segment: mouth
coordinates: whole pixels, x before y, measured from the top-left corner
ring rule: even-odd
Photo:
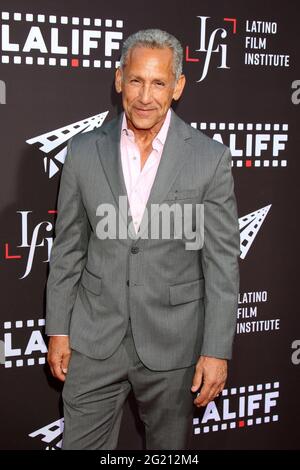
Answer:
[[[146,117],[154,111],[156,110],[152,108],[152,109],[135,108],[134,108],[136,113],[142,117]]]

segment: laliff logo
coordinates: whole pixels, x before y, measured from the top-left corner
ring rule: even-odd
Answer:
[[[79,121],[57,129],[27,140],[26,143],[31,144],[40,144],[40,150],[49,157],[44,156],[44,169],[47,174],[51,179],[60,169],[56,162],[63,164],[64,163],[67,151],[67,145],[63,146],[70,138],[77,134],[89,132],[97,128],[101,127],[109,111],[107,111]],[[58,152],[52,158],[48,155],[53,151],[55,151],[60,147],[61,147]]]
[[[277,409],[277,402],[279,395],[279,382],[268,383],[248,386],[243,386],[236,388],[224,389],[220,397],[214,401],[210,402],[203,411],[202,417],[193,418],[194,433],[195,435],[212,432],[223,431],[233,429],[239,429],[247,427],[275,422],[279,420]]]
[[[62,438],[64,426],[64,420],[65,419],[61,418],[30,433],[28,437],[34,438],[39,437],[42,442],[47,444],[45,450],[57,450],[61,449],[62,445]]]
[[[199,47],[195,51],[201,53],[201,59],[196,56],[191,57],[188,44],[186,47],[186,57],[185,55],[186,62],[190,62],[203,64],[201,75],[197,82],[203,81],[206,77],[208,73],[213,55],[217,56],[218,63],[217,68],[222,69],[230,69],[227,63],[227,45],[224,41],[227,37],[228,33],[225,27],[219,27],[213,30],[209,29],[209,23],[210,17],[204,16],[196,16],[199,20]],[[237,18],[223,18],[223,24],[227,28],[230,24],[230,33],[236,34],[237,28]]]
[[[46,358],[47,348],[41,331],[45,324],[45,319],[41,318],[36,320],[32,319],[28,320],[6,321],[4,323],[4,359],[3,363],[5,368],[22,367],[26,366],[43,365],[46,363]]]
[[[31,232],[28,228],[32,226],[32,223],[29,224],[29,218],[33,211],[17,211],[20,216],[20,226],[21,244],[17,246],[18,249],[22,249],[22,254],[18,251],[13,250],[8,242],[5,245],[5,259],[9,261],[24,260],[26,261],[25,271],[20,279],[24,279],[30,274],[37,251],[37,248],[45,254],[47,255],[43,262],[48,262],[50,257],[51,250],[53,242],[53,223],[47,220],[37,223]],[[52,215],[56,213],[56,210],[49,210],[48,213]],[[48,233],[50,232],[50,236],[46,236],[48,231]]]
[[[9,63],[26,65],[70,67],[75,68],[81,67],[85,68],[96,67],[113,68],[119,66],[118,56],[121,42],[123,38],[123,20],[118,19],[86,18],[39,14],[12,12],[0,12],[0,19],[2,38],[0,53],[0,60],[3,65]]]
[[[284,168],[288,166],[287,156],[288,150],[287,146],[288,142],[288,134],[289,126],[285,123],[253,123],[232,122],[228,123],[222,122],[191,122],[192,127],[201,131],[220,143],[224,143],[230,148],[232,156],[232,166],[239,168]]]

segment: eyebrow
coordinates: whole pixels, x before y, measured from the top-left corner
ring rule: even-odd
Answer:
[[[139,79],[143,81],[145,80],[140,76],[135,74],[132,74],[128,75],[128,79],[135,78]],[[157,78],[159,77],[155,78],[151,81],[160,81],[165,82],[168,80],[165,78]]]

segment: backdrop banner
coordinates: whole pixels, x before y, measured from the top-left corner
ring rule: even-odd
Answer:
[[[299,65],[299,16],[297,2],[196,0],[180,3],[169,0],[145,2],[138,1],[52,0],[1,0],[0,19],[0,130],[1,162],[0,182],[1,252],[0,342],[1,376],[1,449],[61,449],[63,422],[60,383],[52,378],[46,362],[47,338],[44,331],[45,317],[45,287],[54,232],[58,188],[69,139],[76,134],[93,130],[114,117],[122,110],[120,98],[114,91],[114,73],[119,61],[123,40],[139,29],[160,28],[174,34],[182,43],[184,50],[184,72],[188,80],[183,96],[173,107],[178,115],[195,128],[230,147],[238,206],[241,240],[240,268],[241,278],[234,356],[229,365],[229,378],[222,395],[203,409],[195,408],[190,449],[299,449],[300,318],[297,312],[296,259],[295,243],[298,221],[294,213],[297,201],[298,178],[300,78]],[[131,394],[124,410],[118,449],[142,449],[145,443],[143,426],[139,419],[135,399]]]

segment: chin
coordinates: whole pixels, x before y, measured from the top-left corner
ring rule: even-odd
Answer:
[[[138,129],[148,129],[154,126],[155,124],[155,122],[153,122],[148,119],[133,119],[132,122],[134,126]]]

